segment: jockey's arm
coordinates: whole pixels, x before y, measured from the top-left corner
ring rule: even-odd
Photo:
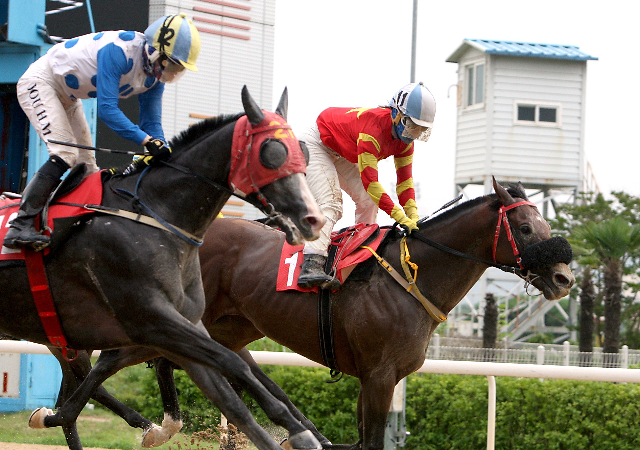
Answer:
[[[382,185],[378,180],[378,160],[373,152],[378,152],[373,142],[360,142],[358,146],[358,164],[363,185],[365,189],[371,198],[378,207],[385,212],[398,223],[405,224],[413,220],[415,227],[415,220],[406,216],[404,210],[396,205],[384,189]]]
[[[99,51],[97,59],[98,63],[98,70],[96,82],[97,94],[98,115],[103,122],[121,136],[138,144],[141,145],[147,136],[147,133],[129,120],[126,116],[119,108],[119,86],[121,76],[129,70],[126,57],[123,50],[115,44],[108,44]]]
[[[150,136],[155,139],[159,139],[166,142],[161,122],[162,114],[162,98],[165,84],[157,82],[152,88],[145,92],[138,95],[139,107],[140,128]]]

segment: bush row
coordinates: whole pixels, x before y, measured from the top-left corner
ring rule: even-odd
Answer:
[[[619,450],[640,448],[640,434],[636,425],[640,412],[640,386],[633,384],[527,379],[500,377],[497,382],[496,449],[611,449]],[[486,378],[473,376],[415,374],[408,377],[406,419],[409,435],[406,444],[407,449],[467,449],[486,448],[488,387]],[[327,369],[267,366],[265,370],[272,379],[281,386],[303,413],[334,443],[352,443],[357,441],[356,406],[359,388],[358,380],[347,376],[337,383],[325,383],[329,378]],[[162,420],[162,408],[153,371],[132,368],[135,375],[120,375],[134,378],[136,389],[128,393],[122,380],[112,380],[109,390],[118,390],[115,395],[154,421]],[[183,410],[186,431],[196,431],[219,424],[220,413],[199,391],[182,371],[176,371],[176,380]],[[260,423],[267,424],[268,419],[249,397],[244,399]]]

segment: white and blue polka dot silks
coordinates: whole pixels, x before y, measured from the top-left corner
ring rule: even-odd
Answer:
[[[147,76],[143,69],[142,51],[145,40],[144,34],[133,31],[106,31],[81,36],[56,45],[47,52],[48,63],[59,87],[72,99],[98,98],[98,116],[110,127],[123,137],[141,143],[148,134],[155,138],[165,140],[160,123],[161,109],[161,101],[164,85],[152,77]],[[125,98],[139,94],[140,106],[140,127],[134,125],[118,107],[118,98]]]

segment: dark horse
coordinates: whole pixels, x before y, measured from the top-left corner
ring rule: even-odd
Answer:
[[[102,206],[110,210],[130,210],[155,218],[167,228],[162,229],[110,214],[92,214],[78,220],[71,236],[54,246],[45,261],[50,288],[69,349],[116,349],[129,346],[151,349],[183,367],[202,391],[224,412],[235,407],[240,413],[229,412],[231,420],[237,419],[240,429],[251,419],[237,415],[250,413],[233,402],[237,397],[226,379],[239,383],[254,397],[272,420],[287,429],[303,450],[320,446],[310,431],[294,418],[283,404],[274,398],[252,374],[247,364],[238,356],[210,338],[200,321],[205,308],[197,245],[234,189],[245,193],[248,201],[262,206],[269,215],[282,219],[273,209],[287,215],[292,220],[282,225],[294,224],[305,238],[316,238],[324,219],[306,187],[303,150],[286,123],[286,89],[283,94],[276,114],[260,110],[244,87],[242,97],[245,114],[210,119],[195,125],[171,141],[173,153],[168,162],[131,176],[115,176],[105,180]],[[0,270],[0,332],[37,343],[50,344],[33,301],[25,267],[13,265]],[[271,436],[259,427],[244,430],[262,448],[279,448]],[[73,424],[64,429],[70,449],[82,448]],[[234,130],[243,136],[243,145],[234,155]],[[59,411],[63,420],[68,411]]]
[[[338,369],[359,379],[361,387],[358,403],[359,442],[351,446],[332,446],[288,399],[285,393],[262,372],[245,347],[248,343],[266,336],[319,363],[324,364],[319,340],[317,294],[292,291],[276,292],[277,264],[284,239],[283,234],[255,222],[222,218],[214,222],[207,232],[200,254],[207,307],[202,320],[210,335],[217,341],[238,353],[250,366],[255,376],[309,429],[313,431],[325,448],[382,449],[385,425],[394,388],[401,379],[414,372],[423,364],[429,340],[438,323],[427,311],[372,259],[360,265],[373,265],[370,279],[348,278],[342,288],[332,294],[333,332]],[[561,244],[560,249],[546,248],[544,244],[557,243],[559,238],[551,238],[550,228],[535,206],[524,202],[527,196],[519,186],[508,191],[494,181],[495,194],[471,200],[425,222],[407,240],[412,261],[419,266],[416,284],[425,297],[446,315],[462,299],[493,261],[507,265],[541,291],[547,299],[554,300],[566,296],[575,280],[568,266],[571,251]],[[169,365],[160,360],[157,366],[166,417],[180,418]],[[377,252],[400,272],[400,236],[392,236]],[[508,209],[509,232],[502,226],[493,258],[496,228],[501,208]],[[135,360],[111,353],[102,365],[121,368]],[[462,253],[465,257],[435,248],[423,242],[424,237]],[[517,268],[516,251],[522,255],[527,269]],[[89,399],[78,399],[82,405]],[[510,231],[513,243],[507,238]]]

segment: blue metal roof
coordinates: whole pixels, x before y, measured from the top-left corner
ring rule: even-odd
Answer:
[[[459,57],[467,50],[469,46],[490,54],[511,56],[532,57],[582,61],[593,60],[599,59],[579,50],[578,46],[549,44],[543,44],[509,41],[488,40],[480,39],[465,39],[462,44],[447,60],[447,62],[458,62]]]

